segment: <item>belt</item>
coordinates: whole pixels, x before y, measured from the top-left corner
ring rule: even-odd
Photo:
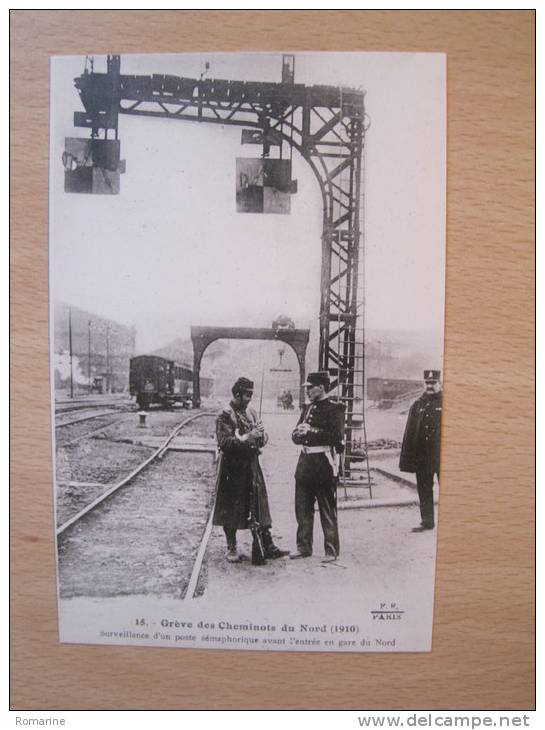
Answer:
[[[339,469],[338,465],[337,456],[331,446],[306,446],[302,445],[301,448],[301,453],[305,454],[322,453],[325,455],[332,468],[333,476],[337,477]]]

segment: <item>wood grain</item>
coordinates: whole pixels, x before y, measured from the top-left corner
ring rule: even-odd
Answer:
[[[12,378],[11,549],[12,708],[19,709],[132,709],[258,708],[419,709],[532,709],[534,703],[534,13],[530,11],[52,11],[11,11],[11,232]],[[401,655],[277,654],[60,645],[57,640],[48,389],[48,56],[52,54],[258,50],[445,51],[448,55],[448,215],[444,438],[433,653]]]

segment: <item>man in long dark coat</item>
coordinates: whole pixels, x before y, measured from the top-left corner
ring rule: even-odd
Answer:
[[[313,550],[314,505],[317,501],[324,538],[325,563],[336,560],[340,551],[337,512],[336,490],[340,455],[344,449],[344,406],[330,400],[327,396],[330,386],[329,374],[325,372],[315,372],[308,375],[305,385],[310,402],[303,410],[296,427],[292,434],[292,441],[302,447],[295,474],[296,485],[295,496],[295,508],[297,524],[297,552],[289,557],[293,559],[309,557]]]
[[[442,396],[440,382],[440,370],[425,370],[424,374],[425,392],[412,405],[409,411],[401,450],[399,467],[401,471],[415,473],[420,504],[421,526],[413,528],[412,532],[420,532],[433,529],[435,525],[434,516],[433,491],[434,474],[439,480],[440,464],[440,430],[442,406]]]
[[[213,525],[223,526],[227,542],[227,561],[238,562],[240,557],[237,551],[236,531],[242,529],[250,529],[250,520],[257,521],[260,527],[265,551],[265,558],[275,559],[290,554],[275,547],[271,533],[272,523],[264,477],[259,462],[259,455],[268,440],[264,427],[254,410],[249,407],[253,392],[253,381],[242,377],[237,380],[232,389],[233,398],[228,406],[219,415],[216,421],[216,432],[218,447],[221,453],[218,477],[216,501],[213,518]]]

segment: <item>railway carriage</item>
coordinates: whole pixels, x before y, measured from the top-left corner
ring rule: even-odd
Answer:
[[[178,403],[186,407],[191,407],[192,385],[192,370],[186,366],[180,365],[173,361],[157,356],[144,355],[131,358],[130,363],[129,384],[131,396],[135,397],[140,408],[147,409],[155,403],[168,408]]]
[[[178,403],[187,408],[191,408],[192,404],[193,382],[193,372],[190,367],[159,356],[150,355],[134,356],[130,361],[129,384],[131,396],[135,397],[139,407],[145,410],[155,403],[168,408]],[[214,379],[206,376],[200,378],[201,392],[202,397],[208,397],[212,394]]]

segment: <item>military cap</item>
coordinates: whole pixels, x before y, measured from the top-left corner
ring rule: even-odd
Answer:
[[[303,383],[304,386],[316,386],[323,385],[326,390],[328,390],[330,386],[330,381],[329,374],[327,371],[311,372],[307,376],[306,382]]]
[[[244,377],[239,377],[231,389],[234,396],[242,391],[249,391],[253,392],[254,386],[254,382]]]
[[[440,377],[441,371],[437,370],[433,370],[429,369],[431,370],[425,370],[424,373],[424,378],[422,378],[426,381],[439,381]]]

